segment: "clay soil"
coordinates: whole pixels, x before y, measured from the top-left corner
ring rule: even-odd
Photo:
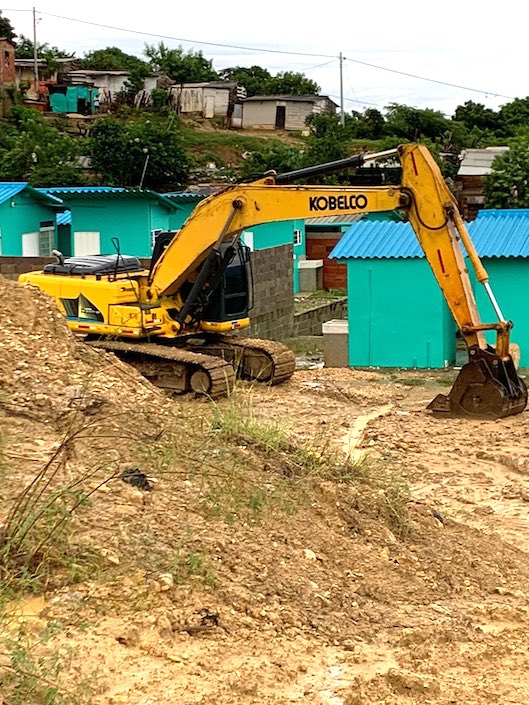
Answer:
[[[529,413],[496,422],[433,419],[425,410],[428,400],[449,389],[453,373],[377,372],[326,369],[298,371],[286,384],[273,388],[239,384],[232,398],[215,404],[191,399],[168,400],[110,355],[89,350],[69,336],[43,297],[35,311],[26,293],[4,282],[0,300],[17,302],[0,338],[3,481],[0,502],[4,518],[17,495],[75,428],[90,429],[71,445],[61,468],[61,482],[70,482],[103,461],[113,463],[111,477],[76,511],[75,522],[65,538],[69,550],[26,599],[18,597],[11,621],[20,621],[40,658],[59,657],[61,687],[69,701],[104,705],[279,704],[342,705],[448,703],[520,705],[529,701],[528,611],[529,607]],[[133,487],[116,472],[132,468],[145,472],[152,488]],[[313,457],[332,456],[332,473],[300,461],[299,448]],[[90,477],[109,475],[109,464]],[[34,316],[28,333],[27,308]]]

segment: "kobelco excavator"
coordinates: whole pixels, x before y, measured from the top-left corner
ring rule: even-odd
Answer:
[[[252,182],[235,184],[200,202],[177,235],[158,240],[148,272],[136,258],[120,255],[65,258],[57,252],[58,263],[46,265],[43,271],[22,275],[19,280],[36,286],[50,294],[66,317],[69,327],[92,345],[109,350],[137,366],[141,372],[159,386],[178,392],[193,391],[216,397],[227,394],[233,383],[235,367],[242,377],[277,384],[289,378],[294,370],[294,355],[280,343],[241,337],[234,332],[248,327],[251,280],[248,250],[240,244],[240,235],[246,228],[267,222],[323,216],[368,213],[397,210],[405,211],[467,346],[469,357],[448,395],[438,395],[427,408],[439,415],[499,418],[523,412],[527,403],[527,389],[518,375],[508,348],[512,323],[504,318],[450,191],[429,151],[423,145],[407,144],[396,149],[401,166],[400,184],[369,187],[300,185],[293,182],[361,165],[365,158],[360,155],[279,175],[271,172]],[[462,246],[490,298],[499,321],[481,323],[469,278]],[[484,331],[496,330],[496,347],[487,345]],[[414,335],[412,319],[403,335]],[[361,335],[362,331],[350,331],[350,335]]]

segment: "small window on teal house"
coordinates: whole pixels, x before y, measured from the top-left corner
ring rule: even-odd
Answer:
[[[156,239],[159,234],[163,232],[164,231],[160,228],[156,229],[151,230],[151,253],[154,249]]]

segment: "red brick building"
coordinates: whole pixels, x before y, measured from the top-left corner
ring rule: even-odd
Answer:
[[[0,39],[0,85],[11,84],[15,84],[15,44],[9,39],[4,37]]]

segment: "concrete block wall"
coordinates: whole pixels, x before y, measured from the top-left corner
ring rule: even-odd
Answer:
[[[41,270],[45,264],[46,264],[56,261],[56,258],[31,257],[12,257],[0,256],[0,275],[1,275],[8,279],[17,280],[20,274],[28,272]]]
[[[293,286],[293,244],[287,244],[282,246],[253,251],[251,255],[254,283],[254,307],[250,313],[251,325],[247,330],[248,334],[278,340],[291,337],[293,328],[294,307]]]
[[[321,305],[294,315],[294,321],[293,336],[322,335],[322,324],[333,319],[347,319],[347,297],[345,297],[329,303]]]
[[[293,245],[289,244],[283,246],[254,251],[251,255],[254,280],[254,307],[250,313],[252,325],[242,333],[273,339],[291,338],[293,326],[294,309],[293,286]],[[21,257],[0,257],[0,275],[15,281],[21,273],[40,270],[45,264],[55,261],[55,258]],[[142,260],[142,264],[148,269],[149,260]]]

